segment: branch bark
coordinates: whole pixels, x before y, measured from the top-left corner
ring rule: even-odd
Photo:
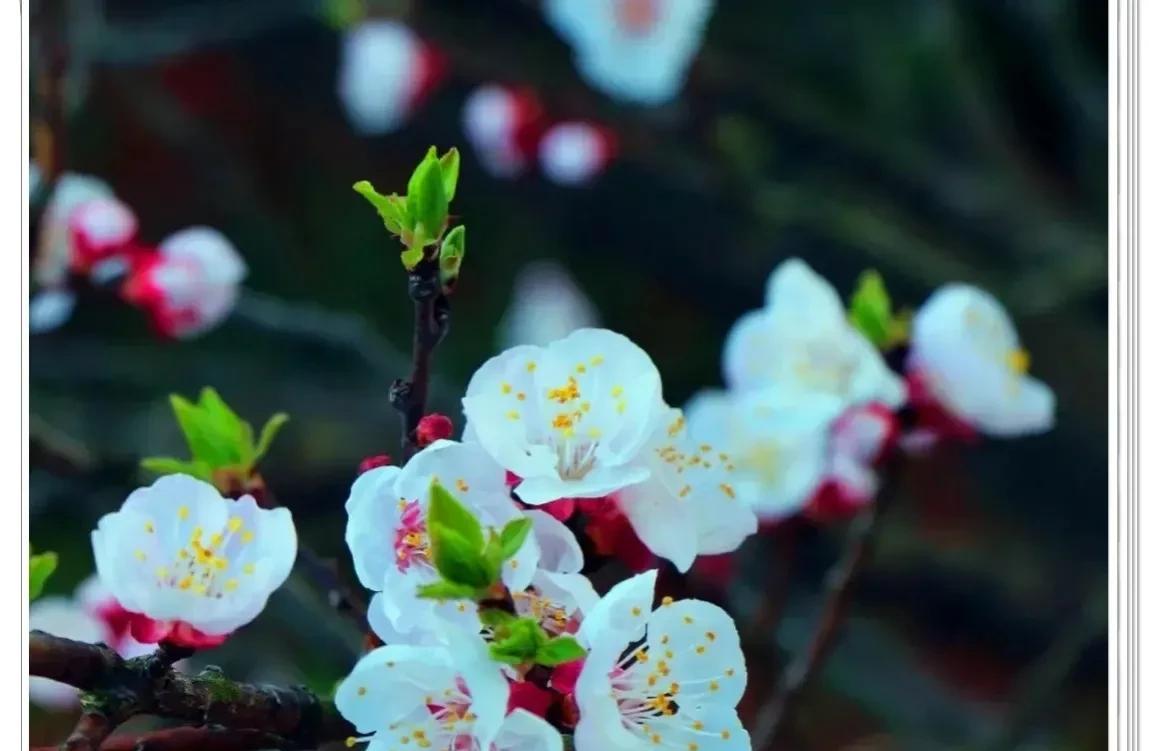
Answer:
[[[389,394],[390,403],[400,413],[402,428],[402,454],[406,461],[418,451],[416,432],[419,423],[425,413],[429,394],[430,369],[433,351],[446,334],[449,326],[449,305],[440,285],[437,257],[421,260],[408,275],[408,293],[414,305],[414,327],[411,376],[407,379],[399,379],[392,383]]]
[[[216,726],[224,730],[255,731],[266,736],[277,736],[292,745],[313,746],[324,740],[340,740],[356,734],[353,726],[343,719],[329,703],[322,701],[305,688],[246,684],[227,679],[217,668],[208,667],[193,677],[171,670],[172,659],[181,656],[163,649],[152,655],[125,660],[108,647],[70,640],[33,630],[30,635],[29,674],[64,682],[86,692],[81,701],[85,711],[76,729],[62,747],[71,751],[96,751],[116,727],[134,715],[154,715],[202,726]]]
[[[895,456],[882,490],[867,510],[852,525],[844,553],[827,575],[824,586],[824,604],[816,630],[806,649],[791,659],[771,700],[758,712],[753,726],[752,747],[756,751],[767,751],[775,746],[798,697],[815,678],[834,647],[846,621],[860,574],[868,560],[881,525],[896,489],[901,460],[900,456]]]

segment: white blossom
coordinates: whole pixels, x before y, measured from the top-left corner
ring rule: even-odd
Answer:
[[[185,624],[207,635],[224,635],[252,621],[263,609],[271,593],[285,582],[296,557],[297,541],[291,515],[287,509],[262,510],[250,495],[234,501],[222,497],[211,484],[178,473],[160,478],[151,486],[133,491],[119,511],[104,516],[91,536],[99,577],[118,602],[129,612],[141,614],[156,622]]]
[[[725,441],[716,445],[692,440],[681,410],[664,407],[658,427],[642,452],[642,460],[651,472],[650,478],[641,483],[624,488],[615,495],[616,501],[640,539],[651,552],[669,560],[682,572],[687,571],[697,556],[732,552],[749,536],[757,532],[757,518],[740,489],[733,457],[725,451]]]
[[[34,267],[35,280],[42,287],[58,287],[66,282],[75,254],[71,219],[79,206],[92,201],[116,200],[114,194],[109,185],[96,177],[72,173],[64,173],[58,177],[53,186],[52,192],[44,211]]]
[[[938,289],[918,311],[913,321],[909,369],[922,376],[932,396],[953,415],[989,435],[1005,437],[1043,432],[1053,426],[1056,398],[1047,385],[1028,375],[1029,355],[1021,346],[1016,329],[1002,305],[985,291],[964,284],[951,284]]]
[[[700,46],[714,4],[712,0],[546,0],[543,5],[544,13],[557,32],[572,48],[575,62],[581,74],[593,86],[616,99],[648,105],[661,104],[674,98],[682,87],[689,67]]]
[[[503,467],[523,479],[515,491],[524,503],[539,504],[562,498],[597,498],[650,477],[650,470],[634,462],[651,435],[662,406],[661,377],[648,355],[626,337],[604,329],[581,329],[544,347],[526,345],[514,347],[487,361],[472,377],[463,401],[469,434]]]
[[[165,336],[184,338],[199,335],[216,326],[230,313],[238,297],[239,287],[247,272],[246,265],[232,244],[218,231],[205,227],[193,227],[176,232],[164,240],[155,253],[140,258],[124,286],[123,295],[130,301],[149,310],[158,330]]]
[[[342,60],[338,76],[338,93],[354,128],[362,134],[374,135],[392,132],[404,124],[420,96],[429,87],[432,74],[432,58],[421,41],[406,25],[386,20],[368,20],[345,32],[343,40]]]
[[[551,127],[543,134],[539,146],[539,164],[544,175],[553,182],[562,185],[583,185],[599,175],[609,163],[613,155],[614,148],[612,135],[603,128],[586,122],[562,122]]]
[[[500,666],[489,658],[485,641],[476,633],[453,632],[449,647],[387,644],[363,656],[336,691],[335,704],[340,713],[367,736],[360,741],[369,741],[366,751],[386,751],[403,747],[433,751],[452,751],[459,748],[489,749],[493,741],[497,749],[526,749],[519,744],[525,735],[530,742],[543,744],[532,748],[553,748],[544,731],[517,718],[505,737],[507,745],[497,743],[509,698],[509,687]]]
[[[724,446],[724,456],[734,468],[728,482],[761,519],[771,522],[800,512],[829,470],[831,427],[843,408],[838,398],[822,393],[766,388],[741,393],[705,391],[695,396],[686,406],[686,416],[695,439]]]
[[[575,748],[614,751],[666,747],[689,751],[748,750],[751,743],[734,710],[748,681],[745,662],[733,620],[716,605],[696,600],[668,601],[652,611],[655,574],[654,570],[621,582],[605,595],[584,622],[578,637],[589,651],[574,692],[580,713],[574,736]]]
[[[499,338],[503,346],[530,345],[543,346],[570,334],[577,329],[596,326],[598,319],[597,311],[566,270],[555,262],[537,261],[525,266],[516,277],[510,303],[499,326]]]
[[[427,528],[428,492],[435,478],[473,512],[485,527],[499,529],[523,515],[511,498],[504,471],[477,444],[440,440],[416,454],[402,469],[389,465],[364,472],[353,484],[346,506],[348,514],[346,537],[358,577],[364,586],[376,592],[369,609],[369,620],[374,630],[383,638],[410,643],[433,643],[438,640],[440,627],[450,623],[477,633],[479,627],[475,603],[466,600],[438,601],[418,597],[418,587],[440,579],[431,562]],[[541,552],[535,537],[530,534],[521,549],[503,565],[502,580],[512,591],[526,589],[535,573]]]
[[[35,294],[29,302],[28,315],[29,332],[34,333],[41,333],[53,330],[61,326],[68,321],[75,307],[76,300],[75,295],[70,289],[63,287],[42,289]]]
[[[488,172],[500,178],[516,177],[526,170],[534,156],[542,114],[541,106],[529,92],[492,84],[486,84],[473,91],[465,101],[462,111],[463,130],[479,161]]]
[[[789,259],[780,265],[768,278],[765,307],[746,314],[735,324],[726,341],[723,358],[727,383],[731,389],[740,390],[767,387],[778,387],[797,392],[805,391],[837,397],[843,408],[875,402],[897,409],[906,399],[906,389],[900,378],[887,367],[878,351],[848,320],[840,298],[831,286],[799,259]]]

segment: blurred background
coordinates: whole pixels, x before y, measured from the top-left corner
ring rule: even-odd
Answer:
[[[166,398],[212,384],[239,413],[257,425],[278,409],[292,415],[263,468],[267,482],[294,514],[303,540],[323,555],[342,557],[343,503],[362,457],[398,451],[399,424],[387,403],[387,385],[408,370],[411,313],[396,244],[350,184],[369,178],[381,192],[398,191],[428,145],[460,147],[464,166],[454,209],[467,224],[468,247],[449,337],[437,352],[431,409],[454,416],[470,372],[498,350],[517,275],[528,263],[545,259],[564,266],[606,325],[635,339],[659,364],[671,404],[721,382],[719,352],[738,315],[761,304],[766,275],[783,258],[801,256],[847,295],[863,269],[879,269],[898,307],[919,305],[938,284],[957,279],[984,286],[1009,307],[1033,359],[1033,372],[1059,395],[1057,429],[1044,436],[942,451],[911,466],[861,586],[842,642],[799,708],[789,749],[1102,749],[1107,744],[1106,8],[1095,0],[822,0],[815,2],[717,0],[680,94],[656,107],[626,103],[586,83],[536,0],[346,0],[68,0],[47,29],[36,24],[42,1],[31,3],[33,40],[54,32],[67,48],[64,168],[104,178],[139,217],[141,238],[152,242],[188,224],[209,224],[231,239],[250,267],[238,307],[221,327],[194,341],[159,341],[138,313],[107,297],[83,294],[69,323],[30,341],[31,541],[62,556],[48,591],[66,595],[93,570],[88,532],[142,480],[137,461],[147,455],[187,456]],[[548,120],[594,122],[613,144],[612,159],[581,185],[558,185],[536,166],[510,179],[485,170],[461,116],[473,91],[487,84],[530,88]],[[206,659],[237,676],[330,688],[351,666],[360,636],[294,577],[256,624]],[[402,21],[433,51],[436,77],[390,132],[370,135],[354,127],[337,89],[347,33],[366,17]],[[783,654],[804,645],[818,606],[820,582],[839,550],[841,529],[801,530],[791,596],[777,634]],[[744,544],[726,604],[741,623],[753,623],[776,551],[769,536]],[[746,718],[763,699],[778,666],[773,650],[752,646]],[[58,742],[73,721],[69,712],[33,711],[33,741]]]

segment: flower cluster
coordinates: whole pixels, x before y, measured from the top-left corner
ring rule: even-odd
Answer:
[[[225,318],[234,306],[240,284],[246,275],[246,266],[232,245],[218,231],[201,226],[176,232],[154,247],[141,242],[137,236],[138,222],[134,213],[102,181],[85,175],[65,174],[58,179],[44,212],[35,267],[36,280],[40,289],[30,303],[29,321],[32,332],[45,331],[58,327],[70,317],[76,301],[71,284],[78,279],[96,286],[115,289],[125,301],[144,310],[158,333],[168,338],[186,338],[208,331]]]
[[[725,438],[738,467],[737,479],[760,518],[771,522],[801,512],[815,519],[831,519],[861,508],[873,499],[879,484],[875,469],[902,439],[919,446],[939,437],[970,437],[980,432],[1001,437],[1045,430],[1052,424],[1053,398],[1048,388],[1026,375],[1027,359],[1004,309],[985,292],[967,286],[951,285],[936,292],[909,323],[908,344],[899,340],[881,286],[862,286],[848,311],[832,287],[801,261],[793,258],[780,265],[768,279],[765,306],[743,316],[730,331],[722,359],[728,390],[700,392],[686,407],[696,434],[705,439]],[[868,306],[883,309],[874,316]]]

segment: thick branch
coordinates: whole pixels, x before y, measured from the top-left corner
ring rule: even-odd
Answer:
[[[85,716],[94,715],[105,718],[104,724],[111,724],[95,744],[65,745],[67,749],[95,749],[116,725],[134,715],[150,714],[200,725],[213,725],[232,730],[253,730],[282,738],[303,747],[354,735],[354,728],[306,688],[245,684],[226,679],[218,669],[210,667],[191,677],[170,669],[173,655],[163,650],[154,655],[124,660],[108,647],[79,642],[35,631],[30,634],[30,674],[64,682],[88,692],[84,698]],[[83,729],[90,738],[103,730],[100,719],[82,720],[69,742]]]
[[[866,511],[852,525],[843,555],[826,577],[824,588],[824,604],[816,630],[805,651],[792,658],[770,702],[761,709],[755,719],[752,745],[755,751],[766,751],[775,746],[796,700],[802,692],[814,679],[837,643],[837,639],[846,620],[860,574],[869,558],[881,524],[895,489],[899,458],[895,458],[882,491]]]
[[[99,747],[99,751],[255,751],[272,748],[283,748],[287,742],[276,736],[253,730],[236,730],[213,727],[179,727],[140,734],[124,734],[111,737]],[[56,747],[37,747],[30,751],[57,751]]]
[[[402,428],[402,449],[404,458],[409,459],[418,449],[416,431],[420,420],[424,416],[429,395],[429,385],[432,353],[445,335],[449,324],[449,306],[440,286],[437,260],[430,258],[420,262],[408,276],[408,293],[414,304],[414,327],[411,376],[406,380],[399,379],[392,384],[389,396],[390,403],[400,413]]]

